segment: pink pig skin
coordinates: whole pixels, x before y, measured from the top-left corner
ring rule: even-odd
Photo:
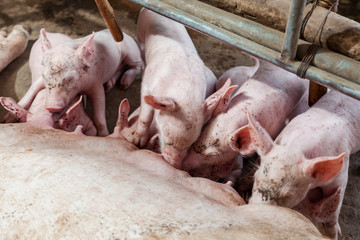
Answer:
[[[17,25],[15,25],[10,33],[7,36],[7,32],[3,29],[0,30],[0,72],[10,63],[15,59],[21,55],[25,50],[26,49],[29,38],[29,34],[31,33],[31,29],[27,26]]]
[[[287,116],[302,97],[306,88],[307,80],[300,79],[295,75],[265,61],[262,61],[258,70],[253,77],[253,78],[247,81],[240,75],[240,81],[232,80],[241,85],[241,81],[246,81],[231,99],[226,109],[216,117],[211,119],[204,128],[198,140],[193,144],[191,149],[183,162],[183,170],[190,172],[190,175],[206,177],[215,180],[226,177],[230,172],[236,158],[242,158],[239,155],[239,147],[242,143],[242,139],[238,135],[238,130],[248,123],[246,112],[250,112],[269,131],[271,136],[275,137],[283,127]],[[241,167],[242,159],[237,159],[237,166]],[[252,154],[255,150],[253,149],[245,153],[245,155]],[[240,67],[235,69],[243,71]],[[240,169],[235,169],[238,174]]]
[[[268,203],[293,208],[310,218],[319,229],[329,237],[337,239],[338,234],[341,234],[338,218],[348,178],[349,155],[360,150],[360,102],[337,91],[330,91],[306,112],[294,118],[283,130],[274,142],[263,127],[250,116],[250,124],[243,129],[244,140],[245,146],[253,145],[261,157],[261,164],[255,175],[255,181],[250,203]]]
[[[196,140],[205,121],[209,117],[216,107],[222,96],[227,90],[222,89],[221,93],[215,93],[205,101],[206,87],[206,80],[209,75],[209,71],[200,58],[184,26],[176,22],[166,18],[146,9],[142,9],[139,15],[137,32],[139,45],[145,59],[146,67],[143,75],[141,91],[141,107],[137,127],[130,141],[142,148],[147,143],[149,136],[149,129],[154,117],[159,133],[159,137],[161,152],[165,160],[177,168],[181,167],[182,161],[192,143]]]
[[[32,48],[30,56],[30,66],[33,82],[30,88],[23,98],[20,100],[19,105],[27,110],[31,103],[37,92],[46,87],[46,108],[52,112],[58,112],[63,110],[77,94],[84,94],[90,97],[94,111],[94,122],[100,136],[108,135],[105,116],[105,94],[104,85],[107,91],[113,86],[120,75],[123,74],[120,83],[126,89],[134,79],[135,75],[139,73],[143,67],[139,49],[135,41],[129,36],[124,33],[124,41],[116,43],[108,30],[104,30],[94,33],[89,36],[78,39],[72,39],[62,34],[54,33],[46,33],[44,29],[41,29],[40,39],[35,42]]]
[[[82,126],[84,134],[91,136],[95,136],[97,132],[92,120],[87,114],[82,103],[82,96],[75,97],[71,102],[70,105],[61,112],[57,113],[52,113],[45,109],[45,89],[39,91],[29,108],[30,109],[26,110],[18,105],[12,98],[0,97],[0,103],[9,111],[15,116],[16,120],[22,122],[26,122],[35,127],[43,129],[49,129],[53,128],[60,129],[70,132],[74,132],[78,124]]]

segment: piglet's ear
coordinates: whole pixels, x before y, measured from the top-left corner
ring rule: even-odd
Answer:
[[[206,99],[205,102],[204,109],[206,118],[210,116],[215,116],[227,110],[229,101],[232,93],[238,86],[237,85],[231,86],[230,85],[231,81],[229,78],[222,87]]]
[[[83,97],[81,96],[83,95],[78,95],[78,99],[68,108],[64,114],[60,114],[61,116],[61,118],[59,120],[59,124],[61,128],[67,131],[73,131],[76,127],[76,122],[80,122],[80,115],[79,107],[83,107],[81,105]]]
[[[48,38],[47,39],[47,35],[46,32],[44,28],[43,27],[40,31],[40,37],[41,41],[42,51],[44,53],[51,49],[52,47],[50,42]]]
[[[9,97],[0,97],[0,102],[5,109],[10,112],[15,116],[16,120],[22,122],[26,122],[28,115],[30,115],[30,113],[26,110],[18,105],[15,100]]]
[[[257,151],[259,155],[264,155],[268,153],[272,148],[274,143],[271,137],[267,132],[254,117],[247,113],[248,120],[249,124],[237,130],[230,135],[230,143],[229,141],[230,146],[233,150],[238,152],[243,155],[248,155],[253,153]]]
[[[155,109],[156,109],[168,112],[172,112],[176,110],[177,106],[175,100],[169,97],[158,97],[150,95],[145,95],[144,98],[145,102],[151,106]]]
[[[315,181],[316,184],[322,184],[327,182],[334,178],[341,170],[343,166],[344,156],[345,158],[345,152],[340,155],[335,157],[319,157],[308,160],[306,160],[303,164],[303,172],[305,176]]]
[[[124,98],[126,99],[123,99],[119,106],[118,114],[118,118],[117,121],[116,126],[118,126],[120,131],[121,131],[126,127],[128,127],[128,116],[130,109],[130,107],[128,99]]]
[[[95,52],[94,39],[93,41],[95,34],[94,31],[91,36],[80,46],[75,50],[75,55],[76,55],[80,58],[84,65],[89,67],[92,63],[94,60],[95,56]]]

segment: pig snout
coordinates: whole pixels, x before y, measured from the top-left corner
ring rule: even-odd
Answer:
[[[55,102],[51,102],[46,104],[46,108],[49,112],[53,113],[57,113],[63,110],[64,106],[64,104],[54,103]]]
[[[50,97],[46,99],[45,107],[48,111],[52,113],[56,113],[60,112],[64,109],[67,104],[65,99],[61,98],[54,98]]]
[[[162,148],[162,155],[163,157],[169,164],[178,169],[181,169],[182,165],[182,161],[186,155],[187,154],[187,150],[183,150],[181,151],[171,146],[166,146]]]
[[[251,198],[249,200],[249,204],[262,204],[275,205],[275,206],[277,205],[276,201],[272,200],[269,196],[266,196],[266,193],[261,193],[258,191],[254,191],[252,194]]]

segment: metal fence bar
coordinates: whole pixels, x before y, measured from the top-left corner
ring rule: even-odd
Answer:
[[[231,32],[260,44],[270,49],[280,52],[282,49],[282,42],[284,38],[284,33],[257,23],[236,15],[214,7],[196,0],[160,0],[162,2],[203,20],[207,22],[227,30]],[[354,82],[360,84],[360,62],[345,56],[332,52],[322,47],[317,53],[314,58],[312,65],[326,71]],[[301,40],[300,39],[297,53],[299,58],[302,59],[311,43]]]
[[[281,52],[281,59],[283,59],[283,61],[290,61],[294,60],[296,55],[298,42],[300,35],[300,33],[302,22],[304,11],[306,4],[306,0],[292,0],[291,2],[290,11],[288,17],[285,33],[285,37],[282,51]]]
[[[223,41],[251,54],[258,57],[273,63],[291,72],[296,73],[297,69],[300,65],[300,61],[296,61],[289,63],[284,63],[279,60],[280,53],[257,43],[251,40],[245,38],[228,30],[213,24],[211,21],[206,21],[198,17],[198,14],[190,14],[178,8],[165,3],[159,0],[129,0],[161,14],[184,24],[196,30]],[[360,100],[360,80],[358,79],[353,82],[318,68],[311,66],[306,73],[305,77],[318,83],[340,91],[348,95]],[[192,2],[198,2],[189,0],[184,2],[184,1],[177,0],[176,2],[185,6]],[[196,9],[196,12],[205,12],[200,9]],[[359,64],[356,60],[355,63]],[[224,16],[221,16],[224,20]],[[214,9],[216,8],[209,6]]]

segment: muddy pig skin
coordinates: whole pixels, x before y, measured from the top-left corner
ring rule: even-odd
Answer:
[[[247,116],[247,111],[265,126],[272,137],[275,137],[283,127],[287,116],[302,97],[308,81],[300,78],[266,61],[262,61],[258,70],[252,78],[245,82],[231,99],[226,109],[221,113],[209,120],[202,131],[200,136],[197,141],[193,144],[183,163],[183,170],[187,171],[194,176],[201,176],[215,180],[226,177],[230,172],[235,159],[240,157],[239,152],[242,147],[242,139],[237,132],[248,123]],[[255,149],[250,149],[243,155],[248,155],[253,153]],[[242,159],[237,159],[237,162],[242,162]],[[243,164],[237,164],[240,168]]]
[[[360,102],[337,91],[330,91],[307,111],[291,120],[274,142],[265,129],[255,120],[250,116],[250,124],[243,129],[243,135],[248,137],[244,141],[249,141],[256,149],[261,158],[261,164],[255,175],[255,180],[250,203],[267,203],[296,209],[311,219],[321,232],[334,239],[341,233],[338,218],[344,195],[348,177],[349,156],[360,149]]]
[[[149,128],[154,117],[159,133],[159,137],[161,152],[163,156],[169,163],[177,168],[181,167],[183,159],[192,143],[196,140],[205,121],[214,110],[220,100],[222,95],[227,89],[222,89],[215,93],[205,100],[208,70],[198,55],[192,41],[183,25],[155,13],[143,8],[139,15],[137,32],[139,45],[145,58],[146,67],[143,76],[141,90],[141,105],[138,124],[130,140],[134,144],[142,147],[148,142]]]
[[[31,31],[29,27],[20,25],[15,25],[12,30],[8,35],[5,29],[1,29],[0,32],[0,72],[10,63],[15,59],[21,55],[25,50],[26,49],[29,38],[30,31]]]
[[[79,124],[82,126],[82,130],[85,135],[91,136],[95,136],[97,133],[96,129],[92,120],[87,114],[82,103],[82,96],[80,95],[74,98],[70,104],[62,112],[56,113],[52,113],[48,111],[45,107],[45,91],[43,88],[36,96],[31,105],[29,109],[27,110],[19,106],[16,101],[9,97],[0,97],[0,102],[4,107],[6,109],[14,115],[17,121],[22,122],[26,122],[33,126],[37,128],[43,129],[47,129],[52,128],[61,129],[69,132],[73,132]]]
[[[34,44],[31,51],[29,63],[32,75],[32,85],[24,97],[20,101],[18,105],[26,109],[30,106],[31,102],[37,93],[44,88],[46,89],[46,109],[52,112],[59,112],[63,110],[77,94],[84,94],[89,97],[93,107],[94,113],[94,123],[100,136],[108,135],[105,116],[105,90],[109,90],[113,86],[120,75],[123,74],[120,83],[126,89],[132,82],[136,74],[140,72],[143,66],[139,49],[135,41],[129,36],[124,33],[124,41],[116,43],[108,30],[103,30],[92,34],[83,38],[73,39],[65,35],[57,33],[46,33],[45,29],[41,29],[40,34],[40,38]]]

